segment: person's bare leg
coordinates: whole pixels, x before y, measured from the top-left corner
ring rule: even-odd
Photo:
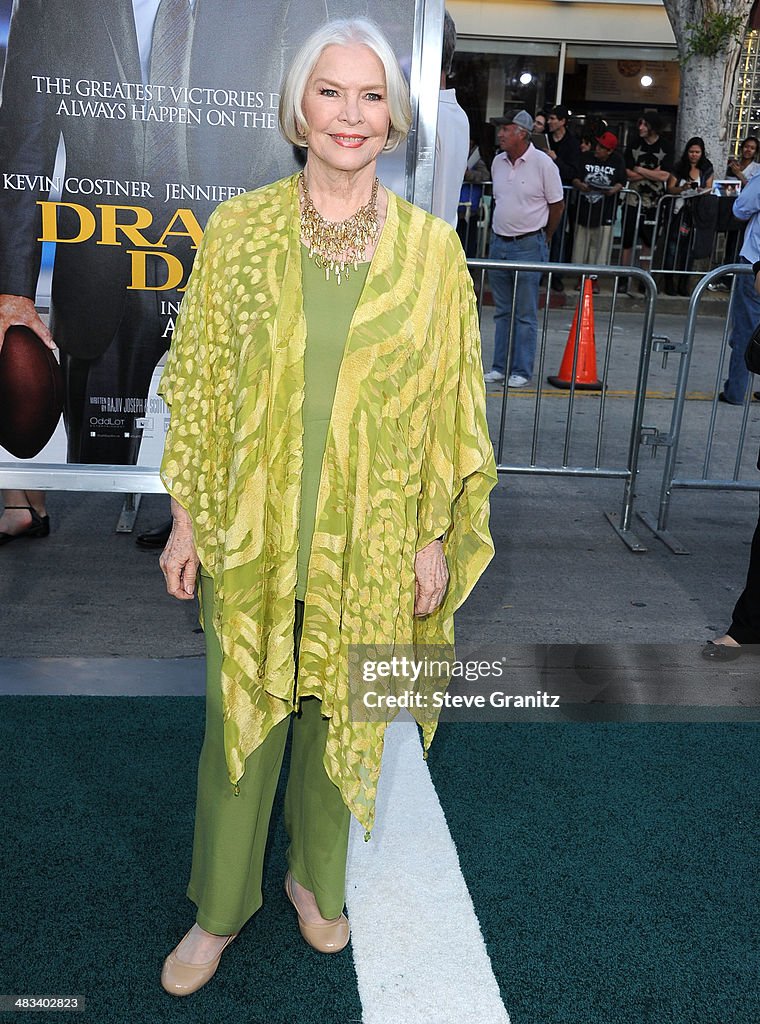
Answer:
[[[324,924],[336,919],[325,919],[321,914],[314,894],[298,883],[291,873],[291,891],[299,916],[308,924]]]
[[[176,955],[183,963],[194,964],[201,964],[209,962],[218,956],[229,935],[215,935],[204,930],[196,923],[178,945]]]
[[[740,644],[730,636],[726,634],[716,638],[711,641],[713,645],[721,645],[729,647],[740,647]]]
[[[46,514],[45,497],[45,491],[2,490],[2,498],[5,509],[0,519],[0,532],[10,534],[17,534],[22,532],[30,526],[32,521],[31,515],[25,506],[31,506],[41,517]],[[17,509],[13,506],[23,506]]]
[[[46,514],[46,492],[41,490],[25,490],[25,494],[27,498],[27,503],[32,506],[37,513],[42,517]]]

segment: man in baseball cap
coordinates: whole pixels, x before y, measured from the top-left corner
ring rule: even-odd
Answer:
[[[491,171],[495,204],[489,253],[490,258],[513,262],[546,262],[548,258],[548,243],[561,217],[564,206],[562,184],[556,166],[548,156],[534,147],[530,140],[535,119],[527,110],[520,110],[492,120],[497,126],[497,141],[502,151],[494,159]],[[503,384],[508,373],[508,387],[524,387],[532,377],[537,341],[540,273],[497,270],[488,273],[495,306],[495,347],[492,369],[484,375],[488,384]],[[515,296],[514,332],[511,347],[508,343],[512,316],[513,287]],[[506,366],[506,355],[511,348],[511,366]]]
[[[628,180],[622,155],[617,151],[619,138],[612,132],[606,129],[596,139],[594,152],[586,154],[580,175],[571,182],[580,193],[578,205],[572,257],[572,263],[604,265],[609,262],[613,233],[613,225],[617,212],[618,196]],[[594,281],[594,291],[598,290],[598,283]]]
[[[615,151],[619,143],[618,137],[611,131],[607,130],[595,139],[597,144],[609,152]]]
[[[533,130],[534,120],[533,116],[525,109],[506,114],[502,117],[491,118],[491,123],[497,126],[504,126],[514,124],[531,134]]]

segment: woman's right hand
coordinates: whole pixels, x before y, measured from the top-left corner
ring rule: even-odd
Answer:
[[[194,595],[199,561],[192,534],[192,524],[189,517],[180,519],[173,515],[172,529],[165,548],[159,560],[159,564],[165,578],[168,593],[180,600],[191,600]]]
[[[742,184],[746,184],[746,179],[744,175],[739,162],[735,160],[728,161],[728,168],[732,171],[734,175]]]

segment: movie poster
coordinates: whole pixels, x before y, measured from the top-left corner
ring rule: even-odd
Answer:
[[[64,415],[50,443],[35,457],[38,462],[158,466],[169,412],[155,390],[189,274],[209,213],[223,200],[295,172],[303,156],[282,139],[276,124],[281,78],[298,46],[324,18],[367,15],[367,4],[338,0],[320,4],[262,0],[191,0],[188,4],[155,0],[60,0],[53,4],[38,0],[0,0],[3,40],[7,33],[0,115],[0,296],[25,296],[48,314],[64,377]],[[372,16],[389,36],[404,66],[409,68],[414,27],[414,0],[387,0]],[[404,154],[398,155],[391,187],[398,189]],[[0,464],[15,458],[0,448]]]

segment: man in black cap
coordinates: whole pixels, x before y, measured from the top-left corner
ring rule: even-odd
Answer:
[[[673,153],[671,145],[660,136],[661,120],[655,112],[647,111],[637,120],[637,137],[625,150],[625,162],[629,187],[639,193],[641,208],[639,222],[639,237],[641,241],[641,258],[649,257],[654,246],[653,227],[658,201],[664,193],[667,181],[673,165]],[[636,223],[636,197],[630,196],[623,215],[622,264],[631,266]]]

